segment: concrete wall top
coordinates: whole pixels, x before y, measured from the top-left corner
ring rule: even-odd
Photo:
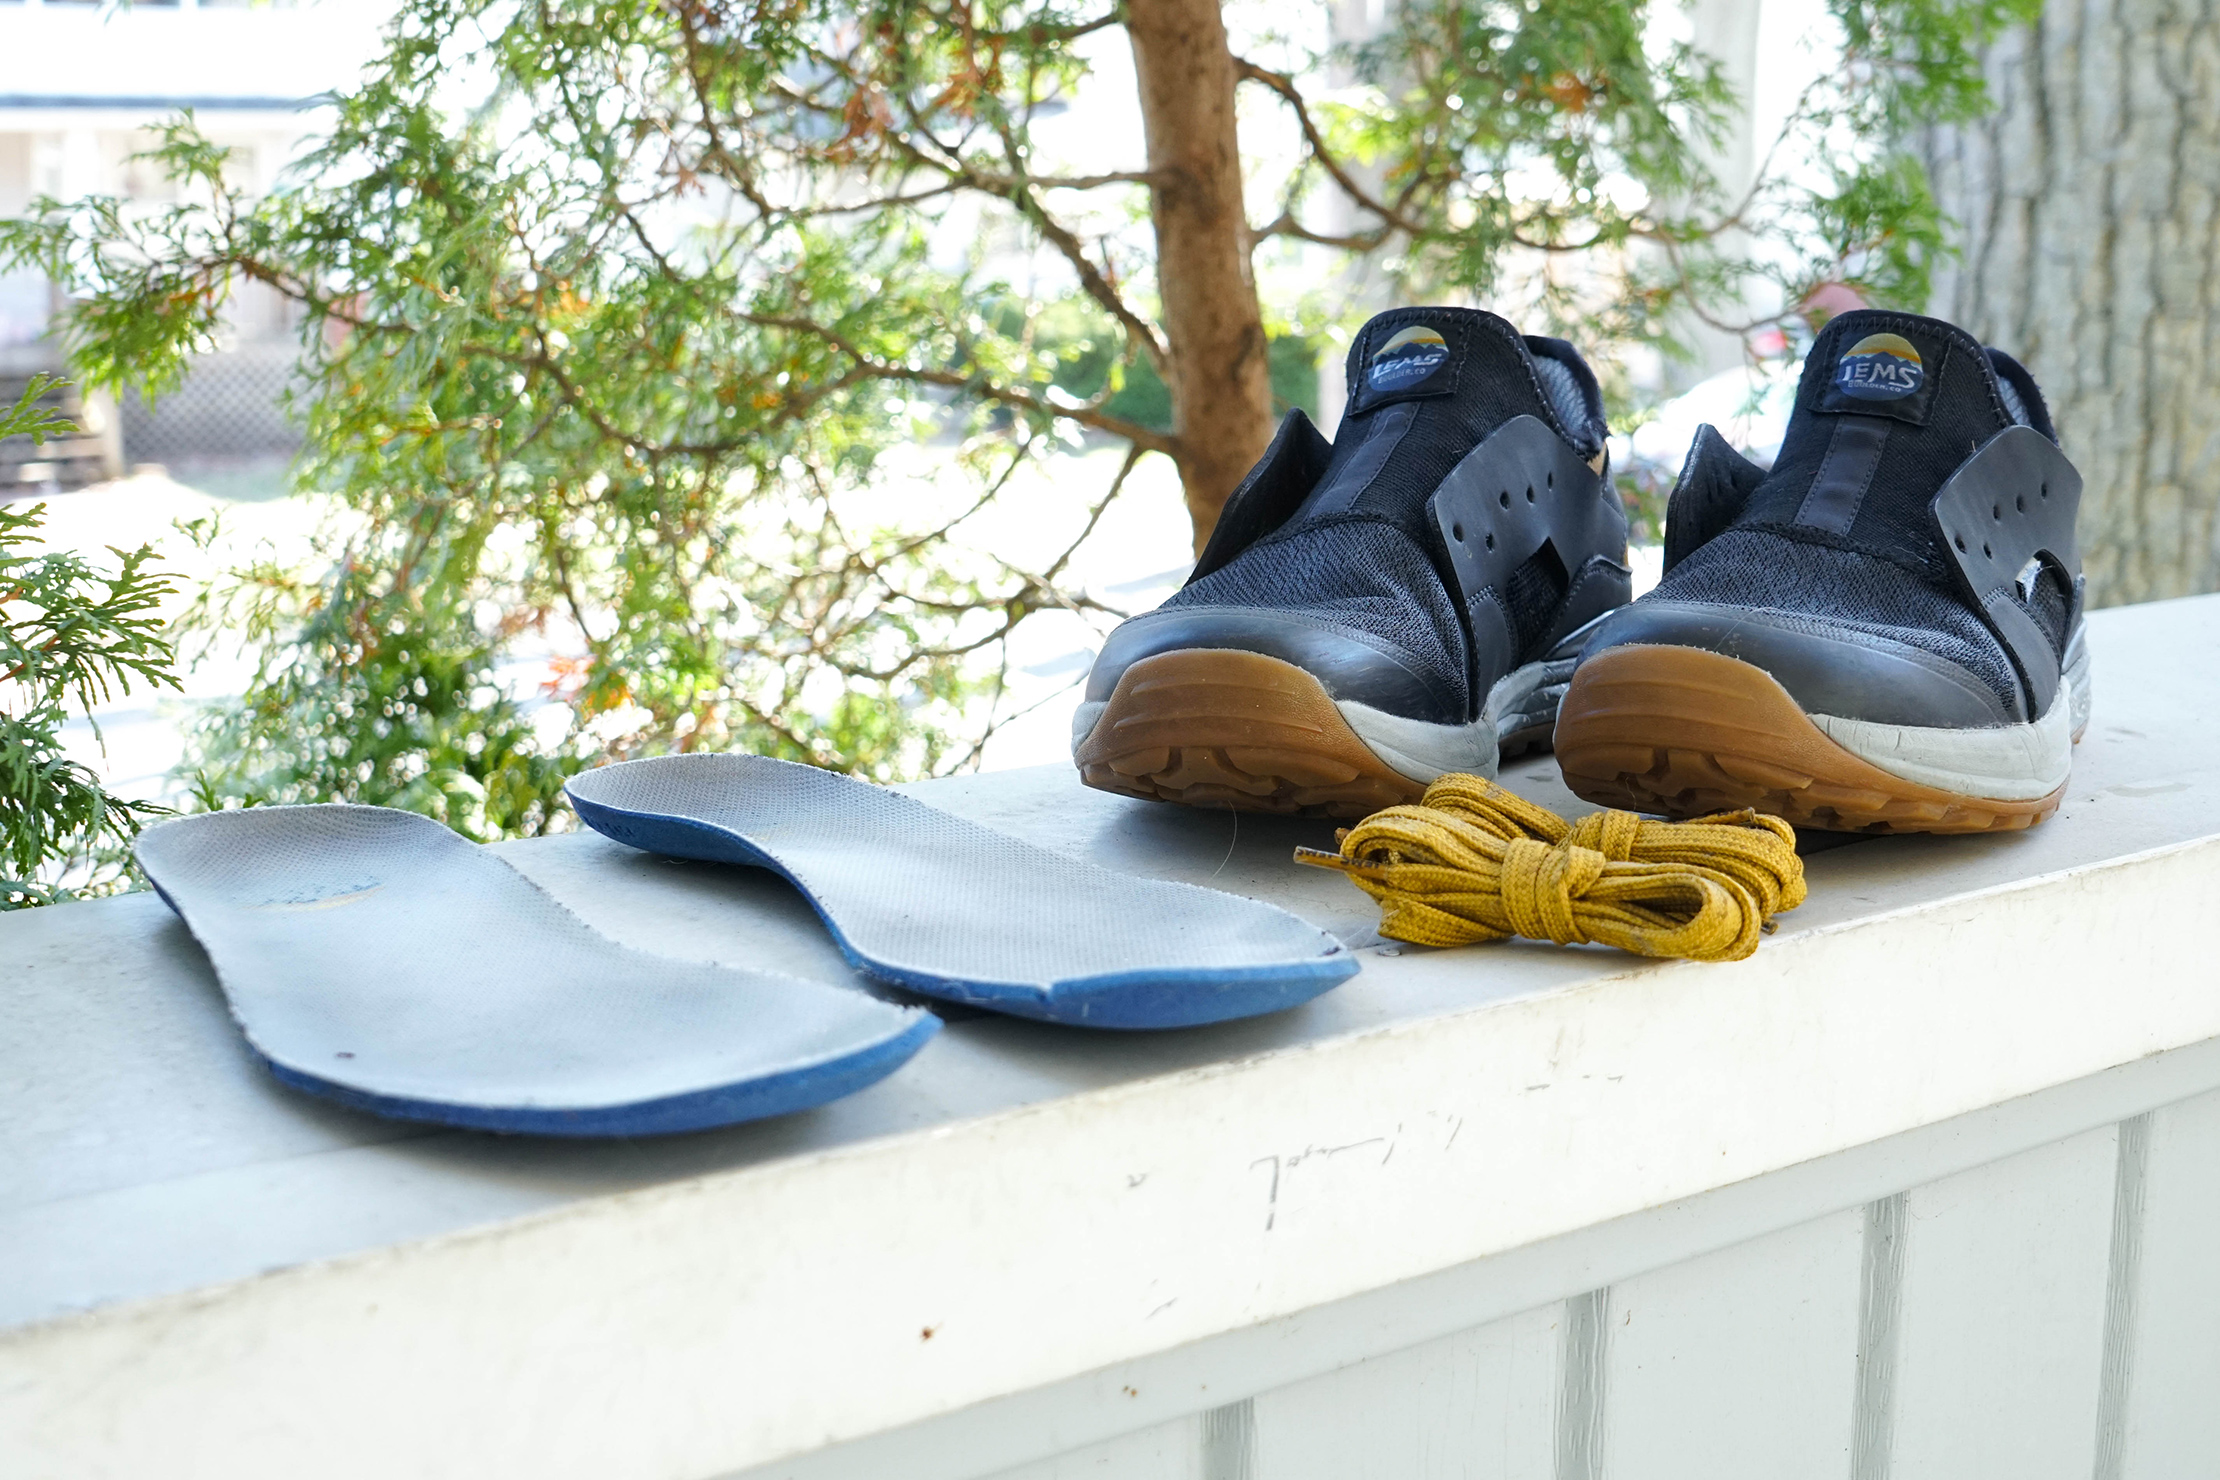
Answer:
[[[66,1452],[74,1473],[296,1473],[303,1445],[344,1431],[348,1446],[318,1449],[318,1474],[701,1476],[760,1464],[1283,1317],[1808,1162],[2220,1036],[2220,981],[2203,934],[2220,878],[2220,596],[2095,615],[2096,712],[2060,814],[2028,835],[1860,840],[1810,858],[1811,898],[1749,962],[1704,966],[1521,943],[1430,953],[1380,942],[1371,903],[1337,877],[1291,865],[1290,848],[1331,836],[1319,825],[1182,810],[1086,792],[1060,767],[919,785],[931,803],[1102,864],[1274,899],[1359,947],[1364,972],[1311,1006],[1267,1020],[1167,1035],[1092,1035],[984,1016],[959,1019],[909,1068],[847,1102],[772,1124],[627,1146],[553,1144],[406,1128],[300,1098],[273,1084],[238,1042],[198,948],[153,897],[141,896],[0,917],[0,1470],[44,1474]],[[652,860],[587,834],[504,846],[503,854],[612,936],[666,954],[745,959],[836,980],[848,974],[804,903],[769,874]],[[1546,757],[1506,773],[1526,795],[1577,812]],[[497,1390],[508,1421],[478,1422]]]

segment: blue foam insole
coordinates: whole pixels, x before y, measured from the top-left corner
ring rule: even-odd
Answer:
[[[613,839],[656,853],[763,866],[777,871],[807,895],[852,963],[875,978],[927,995],[1023,1016],[1094,1027],[1155,1028],[1201,1024],[1277,1011],[1314,998],[1357,971],[1357,960],[1333,936],[1274,906],[1199,887],[1122,875],[1024,843],[890,791],[811,767],[751,755],[705,754],[656,758],[606,767],[572,778],[567,792],[582,819]]]
[[[652,956],[605,938],[500,858],[420,815],[374,807],[331,805],[259,808],[192,816],[146,829],[135,850],[146,874],[207,952],[246,1038],[284,1083],[379,1114],[489,1130],[572,1136],[624,1136],[689,1130],[788,1113],[825,1103],[883,1078],[914,1054],[939,1026],[932,1016],[844,988],[766,972]]]

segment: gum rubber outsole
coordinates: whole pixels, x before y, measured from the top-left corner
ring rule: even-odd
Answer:
[[[1297,666],[1269,656],[1229,649],[1182,649],[1140,660],[1127,669],[1075,758],[1085,784],[1106,791],[1206,807],[1354,820],[1388,806],[1417,800],[1425,785],[1388,767],[1353,731],[1316,677]]]
[[[1579,665],[1559,712],[1554,744],[1567,786],[1584,801],[1680,817],[1746,807],[1782,817],[1795,826],[1834,831],[1884,833],[1971,833],[2025,829],[2047,818],[2059,807],[2065,788],[2025,801],[1959,795],[1895,777],[1843,748],[1818,728],[1777,681],[1756,666],[1706,650],[1662,645],[1630,645],[1601,653]]]

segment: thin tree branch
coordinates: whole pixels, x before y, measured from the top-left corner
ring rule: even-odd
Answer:
[[[1256,240],[1285,236],[1317,244],[1358,253],[1368,253],[1383,245],[1391,231],[1385,226],[1373,232],[1336,235],[1321,233],[1305,227],[1288,211],[1284,210],[1274,221],[1252,233]]]
[[[1118,322],[1161,374],[1167,365],[1167,351],[1156,329],[1131,308],[1105,272],[1091,259],[1077,234],[1052,215],[1034,195],[1034,189],[1090,189],[1117,183],[1155,184],[1159,177],[1147,171],[1117,171],[1095,176],[1057,177],[1038,183],[1022,171],[1023,156],[1006,124],[996,126],[1005,156],[1017,172],[986,170],[965,156],[961,148],[943,141],[928,128],[911,98],[899,100],[907,127],[883,132],[886,143],[921,168],[932,170],[965,187],[1008,200],[1036,225],[1043,237],[1072,267],[1084,291]],[[814,50],[816,59],[839,72],[853,88],[867,86],[845,59]],[[804,97],[779,83],[772,90],[792,102],[830,116],[840,116],[840,110]]]
[[[1021,185],[1040,190],[1056,189],[1087,190],[1102,188],[1114,184],[1137,184],[1153,186],[1163,183],[1166,177],[1162,172],[1143,170],[1116,171],[1095,175],[1073,176],[1003,176],[973,169],[972,176],[981,188],[1003,192]]]
[[[1059,417],[1123,438],[1142,449],[1177,456],[1177,438],[1086,405],[1062,405],[1014,388],[1000,386],[951,371],[893,365],[874,359],[836,331],[805,319],[738,311],[734,316],[754,324],[813,336],[849,358],[866,378],[904,381],[966,391],[989,400],[1032,412]]]
[[[1425,230],[1398,210],[1380,201],[1358,183],[1333,155],[1310,113],[1306,100],[1292,78],[1236,57],[1234,63],[1239,78],[1259,82],[1283,98],[1294,111],[1301,131],[1312,154],[1340,188],[1361,207],[1377,216],[1392,228],[1413,236],[1423,235]]]
[[[1072,557],[1092,534],[1105,513],[1122,491],[1128,477],[1146,450],[1136,444],[1130,448],[1103,499],[1099,501],[1081,532],[1043,573],[1042,580],[1043,584],[1052,584],[1061,573]]]

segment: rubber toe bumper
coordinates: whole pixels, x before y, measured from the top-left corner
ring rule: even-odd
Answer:
[[[1126,665],[1103,700],[1090,700],[1091,722],[1076,741],[1074,759],[1086,784],[1099,789],[1202,806],[1356,819],[1387,806],[1418,799],[1424,784],[1391,768],[1359,738],[1317,676],[1280,658],[1240,650],[1201,648],[1158,653]]]
[[[1429,723],[1459,723],[1465,719],[1463,695],[1446,692],[1411,663],[1373,638],[1282,611],[1230,606],[1166,608],[1126,621],[1109,636],[1090,673],[1086,701],[1107,702],[1135,663],[1177,651],[1222,650],[1272,658],[1307,673],[1328,699],[1357,702],[1382,711]]]
[[[1604,618],[1582,652],[1588,662],[1610,648],[1628,646],[1667,646],[1706,650],[1754,666],[1773,678],[1805,712],[1886,724],[1932,727],[1982,727],[2015,724],[2025,719],[1978,676],[1958,664],[1909,645],[1869,633],[1814,630],[1814,624],[1763,610],[1651,599],[1625,607]]]
[[[1579,797],[1599,804],[1682,817],[1746,807],[1780,816],[1795,825],[1838,831],[1967,833],[2026,828],[2052,815],[2063,797],[2063,782],[2039,795],[2018,799],[1974,796],[1914,782],[1867,761],[1832,739],[1772,674],[1736,657],[1692,647],[1633,644],[1590,650],[1577,669],[1559,712],[1554,743],[1567,784]],[[1991,733],[2036,728],[1990,722]]]

